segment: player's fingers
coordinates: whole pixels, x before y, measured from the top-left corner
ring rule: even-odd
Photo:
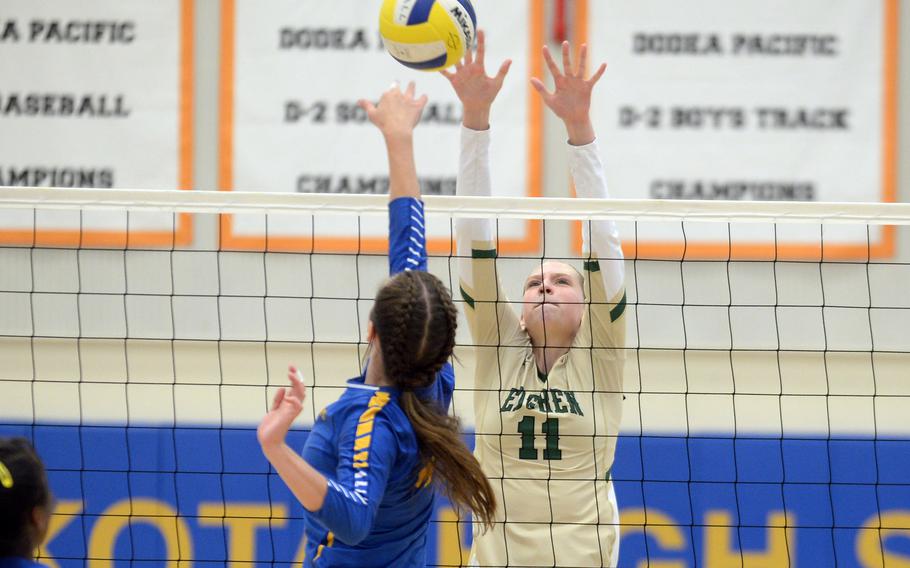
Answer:
[[[376,111],[376,106],[372,102],[365,99],[361,99],[357,101],[358,106],[366,112],[368,117],[372,118],[372,117]]]
[[[302,399],[305,395],[305,386],[303,382],[303,378],[299,371],[295,369],[294,373],[290,375],[291,389],[290,394],[297,398]]]
[[[484,65],[485,57],[485,33],[483,30],[479,30],[477,36],[477,45],[476,60],[479,65]]]
[[[291,384],[290,388],[286,389],[285,401],[288,401],[295,405],[301,405],[306,396],[306,386],[303,381],[303,376],[298,369],[295,369],[291,379]]]
[[[471,65],[474,61],[474,56],[472,50],[472,46],[466,44],[464,52],[464,65]]]
[[[532,85],[539,94],[546,100],[550,94],[541,80],[535,77],[531,77],[530,81]]]
[[[405,92],[408,97],[409,98],[413,98],[415,93],[416,87],[415,83],[414,81],[410,81]]]
[[[604,73],[607,67],[607,63],[602,63],[598,69],[594,74],[589,81],[590,84],[595,84],[601,77]]]
[[[576,73],[577,76],[583,77],[586,69],[588,52],[587,54],[587,44],[582,44],[579,51],[578,66]]]
[[[571,60],[570,50],[570,46],[568,41],[564,41],[561,46],[562,50],[563,73],[566,75],[570,75],[572,73]]]
[[[428,95],[424,94],[416,100],[417,106],[422,110],[426,105],[428,101]]]
[[[280,388],[274,395],[272,404],[271,409],[273,411],[280,407],[285,395],[285,388]]]
[[[512,62],[509,58],[502,63],[498,72],[495,79],[498,84],[501,84],[506,76],[510,68]]]
[[[454,73],[450,72],[445,69],[439,70],[441,75],[451,82],[452,81],[454,77]],[[457,64],[456,66],[456,70],[458,68]]]
[[[543,53],[546,64],[550,72],[554,78],[558,77],[560,74],[558,67],[555,62],[547,46],[543,46]]]

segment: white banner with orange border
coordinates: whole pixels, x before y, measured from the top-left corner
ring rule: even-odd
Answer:
[[[394,61],[382,46],[378,31],[379,1],[334,0],[328,10],[322,0],[281,0],[265,3],[254,0],[222,0],[222,37],[220,189],[242,191],[361,194],[387,193],[388,165],[382,137],[355,102],[363,97],[376,100],[391,83],[415,81],[418,94],[428,93],[430,101],[415,135],[417,169],[424,195],[454,194],[462,106],[442,75],[411,70]],[[493,181],[497,195],[521,196],[540,195],[540,104],[526,79],[541,71],[543,0],[520,0],[516,2],[475,2],[479,29],[489,30],[487,45],[487,71],[493,74],[505,58],[514,59],[510,75],[493,109]],[[388,228],[385,219],[270,217],[225,214],[222,220],[221,244],[224,248],[348,252],[385,252]],[[537,251],[539,235],[537,222],[506,220],[499,223],[500,251]],[[438,252],[452,251],[450,223],[432,223],[428,227],[428,250]]]
[[[190,189],[191,183],[193,0],[148,1],[142,0],[41,0],[4,0],[0,16],[0,151],[0,185],[31,187],[60,187]],[[170,246],[191,242],[190,215],[112,212],[24,212],[0,211],[0,244],[56,246]]]
[[[623,198],[859,202],[894,201],[895,193],[897,0],[746,0],[732,3],[726,0],[595,0],[577,3],[576,28],[589,42],[592,63],[606,61],[609,67],[593,103],[596,126],[606,158],[612,195]],[[702,226],[640,225],[636,235],[629,228],[623,238],[641,256],[680,256],[684,246],[686,257],[859,258],[890,256],[893,250],[893,228],[808,227],[783,229],[760,225]]]

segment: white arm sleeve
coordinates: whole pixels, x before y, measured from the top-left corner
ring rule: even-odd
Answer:
[[[599,261],[607,298],[612,298],[624,287],[624,258],[618,231],[615,223],[611,220],[594,220],[582,225],[584,246],[583,253]],[[596,141],[582,146],[569,146],[569,167],[575,184],[577,196],[583,198],[596,198],[609,199],[609,194],[603,165],[599,156]],[[609,202],[604,202],[604,208],[609,208]]]
[[[456,194],[460,196],[491,196],[490,149],[490,130],[478,131],[462,127],[459,168],[456,186]],[[476,243],[495,248],[492,219],[487,218],[479,219],[457,218],[456,223],[456,242],[459,259],[459,271],[461,279],[473,289],[474,285],[472,270],[471,253]]]
[[[522,333],[519,326],[519,321],[499,283],[496,267],[496,240],[491,219],[456,219],[460,292],[465,304],[465,316],[476,344],[497,346],[515,343],[520,340]],[[482,196],[491,196],[490,160],[489,156],[490,138],[489,131],[478,131],[462,128],[460,162],[456,188],[457,195]]]

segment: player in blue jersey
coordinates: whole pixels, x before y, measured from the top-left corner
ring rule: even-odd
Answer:
[[[44,466],[29,442],[22,438],[0,438],[0,568],[23,568],[44,566],[33,561],[36,549],[43,543],[49,526],[51,505],[51,495]]]
[[[413,152],[412,122],[426,104],[426,96],[414,100],[414,86],[412,82],[404,94],[394,86],[387,94],[386,114],[377,114],[377,110],[367,101],[359,102],[366,112],[372,113],[371,119],[382,121],[377,125],[384,134],[390,167],[389,202],[389,266],[391,275],[413,270],[427,271],[426,236],[424,217],[424,205],[420,198],[420,192]],[[421,393],[424,397],[438,401],[444,411],[449,408],[455,381],[453,366],[447,360],[433,383]],[[395,128],[402,130],[396,133]]]
[[[426,534],[433,511],[436,481],[442,484],[454,505],[472,512],[480,523],[489,526],[495,507],[492,489],[473,456],[461,440],[457,420],[444,412],[453,389],[451,375],[439,377],[454,348],[457,313],[449,292],[438,278],[426,272],[422,214],[413,155],[413,133],[427,98],[415,99],[413,85],[403,92],[396,85],[383,95],[378,105],[360,103],[384,136],[390,163],[390,261],[394,275],[380,288],[370,315],[367,336],[371,344],[372,357],[363,375],[350,381],[342,397],[319,414],[301,457],[285,444],[286,432],[301,410],[306,391],[293,366],[289,371],[290,388],[280,390],[257,432],[264,454],[307,511],[305,567],[426,567]]]

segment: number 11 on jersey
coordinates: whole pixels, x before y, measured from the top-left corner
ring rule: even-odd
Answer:
[[[534,442],[536,430],[536,421],[534,416],[525,416],[518,424],[518,431],[521,435],[521,447],[519,453],[519,459],[525,459],[534,460],[538,459],[538,450],[534,447]],[[545,435],[546,445],[543,455],[544,460],[561,460],[561,451],[558,446],[559,438],[559,422],[557,418],[548,418],[542,424],[541,432]]]

